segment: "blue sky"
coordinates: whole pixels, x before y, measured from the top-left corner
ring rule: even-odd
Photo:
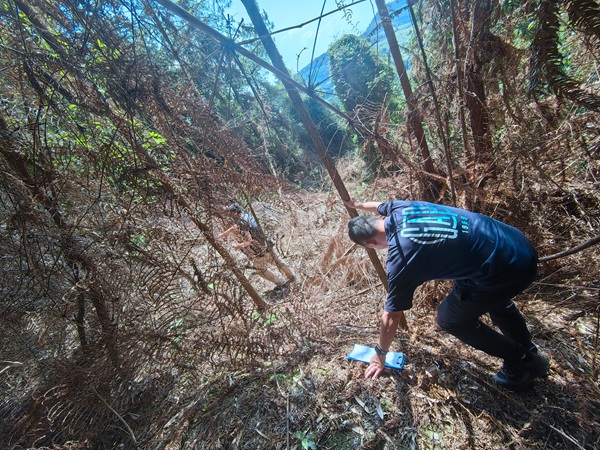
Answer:
[[[315,57],[326,51],[328,47],[336,38],[348,33],[360,34],[365,30],[373,18],[376,7],[374,0],[367,0],[349,8],[350,12],[345,19],[343,12],[338,12],[323,19],[320,26],[315,52]],[[260,0],[256,0],[260,9],[266,11],[270,21],[274,24],[274,29],[278,30],[306,22],[320,15],[324,1],[325,5],[324,13],[337,9],[336,0]],[[313,46],[317,27],[317,21],[302,27],[276,34],[273,37],[288,69],[293,72],[306,66],[310,61]],[[238,21],[244,18],[244,23],[251,23],[247,16],[241,0],[232,0],[232,6],[224,12],[233,16]],[[351,4],[353,0],[344,0],[344,4]],[[300,58],[297,66],[296,57],[300,53]]]

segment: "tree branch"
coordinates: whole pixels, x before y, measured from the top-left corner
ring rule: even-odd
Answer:
[[[600,235],[599,235],[577,246],[572,248],[555,254],[540,258],[539,261],[541,262],[545,262],[564,257],[577,253],[583,250],[600,243]]]

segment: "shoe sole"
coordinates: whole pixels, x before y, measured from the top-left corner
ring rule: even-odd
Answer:
[[[527,381],[522,384],[515,384],[513,385],[505,383],[503,380],[498,378],[497,375],[493,375],[493,379],[497,386],[501,387],[507,390],[515,392],[523,392],[528,391],[533,389],[533,378]]]

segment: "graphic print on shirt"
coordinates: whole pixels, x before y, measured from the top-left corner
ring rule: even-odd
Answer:
[[[445,208],[436,206],[415,206],[402,209],[402,223],[401,236],[419,244],[436,244],[447,239],[456,239],[460,233],[468,233],[469,229],[469,225],[468,218],[455,213]]]

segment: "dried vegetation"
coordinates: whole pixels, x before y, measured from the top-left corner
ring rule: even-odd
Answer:
[[[3,78],[0,119],[0,441],[1,448],[102,449],[284,449],[312,443],[323,449],[467,448],[482,449],[591,449],[600,447],[600,321],[599,246],[541,263],[541,278],[518,300],[538,345],[552,362],[551,376],[520,396],[497,389],[489,380],[499,362],[464,347],[432,326],[436,307],[450,285],[434,281],[420,288],[408,316],[409,330],[397,339],[409,362],[404,370],[376,381],[363,380],[363,366],[344,358],[355,343],[373,344],[385,293],[363,251],[352,247],[345,235],[347,213],[328,181],[313,175],[313,192],[289,185],[263,146],[244,143],[260,120],[224,119],[215,113],[215,104],[230,105],[209,76],[196,83],[187,58],[213,61],[215,42],[193,42],[191,56],[170,49],[180,71],[146,54],[151,13],[166,34],[178,44],[184,33],[147,5],[141,17],[129,12],[116,21],[120,2],[103,2],[111,13],[85,15],[65,2],[1,2]],[[489,90],[489,119],[495,124],[494,147],[479,160],[455,153],[454,198],[446,175],[411,170],[421,164],[405,127],[381,124],[400,154],[387,154],[373,179],[365,179],[365,167],[355,159],[337,160],[337,169],[352,195],[362,199],[418,198],[426,175],[443,184],[439,201],[484,212],[524,230],[545,257],[597,237],[600,226],[600,118],[597,112],[579,110],[549,95],[544,101],[524,102],[522,72],[490,44],[492,66],[503,80],[503,92]],[[214,237],[229,224],[221,208],[233,199],[251,203],[264,229],[275,238],[277,250],[299,275],[287,292],[275,292],[249,271],[243,255]],[[455,104],[452,70],[439,67],[440,100],[449,106]],[[423,101],[424,122],[433,124],[431,105]],[[436,168],[445,166],[441,152],[432,148]],[[596,63],[583,52],[578,55],[591,68]],[[427,98],[427,92],[418,89],[417,99]]]
[[[204,254],[193,225],[185,216],[152,214],[153,219],[127,219],[145,229],[150,242],[135,258],[106,254],[97,260],[120,307],[112,310],[120,323],[113,339],[120,365],[115,365],[108,347],[91,341],[84,350],[71,351],[76,341],[74,318],[78,289],[84,289],[83,282],[65,292],[51,308],[32,305],[23,314],[6,307],[3,354],[20,365],[3,369],[3,408],[5,445],[20,447],[97,448],[283,448],[299,443],[299,434],[313,440],[319,448],[595,448],[600,438],[600,394],[598,390],[598,248],[542,264],[541,279],[518,300],[539,346],[552,362],[552,374],[528,394],[518,395],[499,390],[489,380],[498,362],[464,347],[432,327],[435,308],[449,287],[447,283],[429,283],[421,288],[408,315],[410,330],[398,338],[409,360],[405,370],[377,381],[363,381],[363,366],[344,359],[354,343],[371,343],[376,339],[383,289],[361,250],[352,248],[343,231],[347,215],[332,194],[295,192],[255,205],[268,228],[277,232],[277,248],[298,273],[298,281],[284,294],[274,293],[257,277],[249,278],[268,302],[268,309],[260,316],[236,282],[222,272],[214,255]],[[585,240],[597,229],[598,205],[584,195],[586,183],[565,190],[574,203],[588,212],[579,216],[563,201],[540,201],[530,192],[512,206],[489,203],[535,238],[543,256],[564,249],[565,244]],[[382,179],[356,194],[364,198],[381,196],[382,192],[409,198],[411,185],[404,177]],[[49,235],[32,236],[24,249],[39,248]],[[102,250],[97,243],[88,242],[87,252],[98,256]],[[5,254],[23,254],[21,247]],[[568,230],[563,237],[552,229]],[[526,220],[516,212],[526,210]],[[526,190],[540,186],[530,182]]]

